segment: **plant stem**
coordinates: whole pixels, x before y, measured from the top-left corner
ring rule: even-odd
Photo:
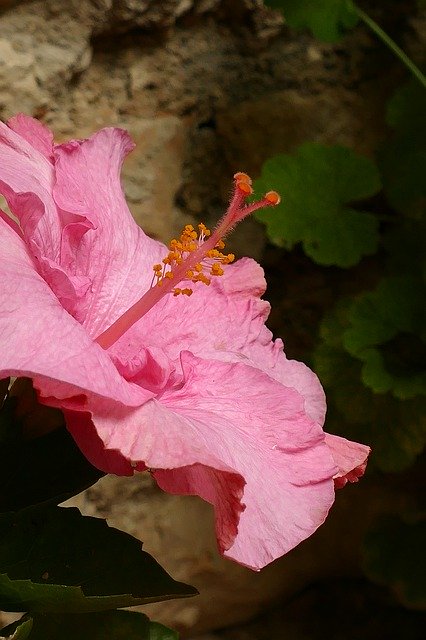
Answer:
[[[357,6],[354,4],[354,8],[359,17],[378,37],[390,49],[418,80],[425,89],[426,87],[426,76],[421,71],[404,52],[373,19]]]

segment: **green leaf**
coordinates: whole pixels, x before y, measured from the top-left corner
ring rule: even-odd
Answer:
[[[66,428],[63,414],[58,410],[39,404],[30,379],[20,378],[15,381],[8,396],[0,408],[0,512],[17,511],[21,509],[48,502],[59,503],[76,494],[95,483],[104,473],[92,466],[80,451]]]
[[[392,515],[380,519],[366,537],[364,544],[364,557],[363,564],[366,574],[373,580],[390,587],[394,590],[404,604],[411,607],[422,609],[426,608],[426,583],[424,579],[426,574],[426,555],[424,551],[424,545],[426,537],[426,520],[422,519],[415,522],[406,522],[399,517]]]
[[[319,264],[349,267],[358,263],[362,256],[372,254],[376,251],[378,242],[378,222],[372,214],[357,210],[350,206],[354,202],[368,198],[380,190],[380,182],[377,170],[370,160],[356,154],[349,149],[339,146],[328,147],[320,144],[308,143],[300,146],[296,155],[278,155],[265,162],[260,179],[255,182],[255,189],[261,192],[275,189],[281,193],[281,202],[272,213],[267,210],[256,213],[257,218],[266,224],[269,237],[274,243],[290,248],[302,241],[305,253]]]
[[[328,401],[328,410],[326,422],[326,430],[369,444],[372,448],[369,467],[375,466],[385,472],[400,471],[410,466],[426,445],[426,418],[423,398],[402,401],[389,394],[376,394],[363,385],[361,378],[362,363],[348,354],[343,345],[343,334],[348,325],[349,310],[353,301],[344,300],[329,314],[325,317],[321,325],[321,340],[314,353],[313,363],[315,370],[325,387]]]
[[[26,623],[31,625],[28,635],[12,636],[13,640],[64,640],[178,640],[178,634],[162,625],[151,621],[144,614],[125,611],[104,611],[106,612],[67,615],[57,614],[26,616],[24,624],[20,621],[3,629],[0,633],[0,637],[8,637],[19,624],[21,629]]]
[[[96,482],[105,474],[92,466],[81,453],[67,429],[63,427],[33,440],[24,440],[20,436],[0,444],[0,512],[15,511],[45,502],[59,503],[79,493]],[[21,435],[20,429],[14,424],[6,403],[5,407],[0,412],[4,423],[2,433],[14,433]]]
[[[30,636],[33,625],[32,619],[27,617],[23,617],[18,621],[0,630],[0,636],[8,639],[9,640],[27,640]]]
[[[382,175],[384,190],[391,205],[397,210],[411,217],[420,219],[424,214],[426,199],[426,119],[424,115],[426,111],[426,90],[415,80],[413,80],[396,92],[388,104],[387,115],[387,123],[396,131],[390,141],[383,145],[378,155],[379,165]]]
[[[416,220],[405,218],[400,220],[398,225],[394,225],[385,232],[383,239],[383,245],[387,252],[387,262],[389,273],[396,275],[404,274],[421,279],[426,282],[426,220]]]
[[[351,307],[349,314],[349,328],[344,332],[343,339],[344,348],[352,355],[362,361],[362,381],[376,393],[390,392],[397,398],[406,399],[421,395],[426,395],[426,293],[423,281],[413,277],[384,278],[375,291],[365,293],[359,297]]]
[[[326,42],[334,42],[338,40],[346,30],[354,27],[357,23],[359,18],[354,8],[354,3],[350,0],[265,0],[265,5],[282,10],[287,23],[292,27],[296,29],[310,28],[315,37]]]
[[[82,612],[99,611],[194,595],[197,590],[187,585],[174,581],[151,556],[141,549],[141,543],[130,535],[109,527],[104,520],[80,515],[79,509],[51,507],[43,510],[31,510],[0,517],[0,608],[6,611],[53,612]]]

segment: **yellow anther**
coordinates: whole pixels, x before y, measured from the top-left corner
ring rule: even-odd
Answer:
[[[210,285],[211,281],[210,278],[209,278],[202,273],[197,274],[199,275],[194,276],[193,281],[196,282],[201,282],[206,285]]]
[[[211,231],[202,223],[198,224],[199,233],[202,234],[207,237],[211,235]]]
[[[179,239],[174,238],[170,241],[168,255],[162,260],[162,264],[153,265],[154,277],[157,285],[161,286],[166,278],[171,281],[175,276],[176,267],[186,261],[191,253],[198,250],[204,241],[211,233],[204,223],[198,223],[197,232],[191,224],[185,225]],[[221,276],[224,272],[222,265],[228,264],[234,260],[234,254],[224,255],[221,251],[226,245],[220,238],[214,247],[204,252],[205,257],[213,261],[213,264],[205,265],[206,269],[210,269],[210,276]],[[185,273],[185,279],[195,283],[200,282],[208,286],[212,280],[204,272],[203,262],[199,262],[189,268]],[[250,178],[245,174],[236,174],[235,178],[237,185],[241,182],[243,190],[251,184]],[[174,297],[182,294],[188,296],[192,294],[192,289],[176,287],[172,289]],[[168,271],[164,268],[168,266]]]
[[[177,288],[173,289],[173,294],[175,297],[181,294],[188,296],[192,295],[193,292],[192,289],[188,288],[180,289],[182,288]]]
[[[206,256],[210,258],[217,258],[221,256],[220,252],[216,249],[212,249],[207,252]]]
[[[214,263],[211,268],[211,272],[210,270],[211,275],[217,276],[221,276],[224,274],[224,270],[222,268],[218,263]]]

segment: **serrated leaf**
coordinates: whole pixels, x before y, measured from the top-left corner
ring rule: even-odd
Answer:
[[[401,401],[389,394],[376,394],[364,386],[361,379],[361,362],[348,354],[343,345],[343,334],[348,322],[348,311],[351,301],[343,300],[341,304],[323,320],[321,327],[321,340],[314,353],[313,363],[315,370],[325,387],[328,400],[328,410],[326,422],[326,430],[343,435],[351,439],[368,443],[372,448],[369,467],[375,466],[386,472],[400,471],[410,466],[426,446],[426,417],[423,398]]]
[[[265,0],[265,5],[282,10],[287,23],[292,27],[296,29],[310,28],[315,37],[326,42],[335,42],[343,35],[346,30],[354,27],[357,23],[359,19],[353,4],[352,0]]]
[[[255,182],[255,191],[264,192],[273,188],[281,193],[281,201],[272,214],[268,211],[257,212],[256,217],[266,224],[269,238],[277,244],[290,248],[302,241],[304,252],[319,264],[349,267],[358,263],[362,256],[372,254],[376,251],[378,242],[378,222],[372,214],[356,210],[350,204],[368,198],[380,190],[380,180],[374,163],[344,147],[308,143],[299,147],[296,155],[281,154],[265,161],[260,179]]]
[[[80,612],[99,611],[194,595],[196,590],[171,578],[152,557],[141,549],[141,543],[130,535],[108,526],[104,520],[81,515],[77,508],[52,507],[37,511],[31,510],[0,517],[0,609],[7,611],[50,612]]]
[[[352,305],[349,314],[349,326],[343,334],[343,346],[350,354],[363,362],[362,371],[362,379],[365,385],[369,387],[376,393],[391,392],[396,398],[405,399],[426,394],[426,292],[422,281],[412,277],[384,278],[375,291],[363,294]]]
[[[402,602],[408,606],[420,609],[426,608],[426,583],[424,579],[426,574],[426,556],[424,552],[424,544],[426,537],[426,521],[422,519],[415,522],[406,522],[399,517],[393,515],[382,518],[367,535],[364,544],[364,555],[363,564],[366,574],[373,580],[390,587],[396,592]]]
[[[399,211],[413,218],[421,218],[424,214],[426,202],[426,120],[424,116],[426,109],[426,90],[415,80],[413,80],[397,91],[388,104],[387,115],[387,122],[395,131],[393,137],[383,145],[378,155],[380,169],[382,174],[384,189],[390,204]]]
[[[38,615],[26,616],[23,623],[20,621],[3,629],[0,633],[0,637],[7,637],[15,629],[21,628],[26,624],[31,624],[28,636],[12,636],[13,640],[141,640],[178,640],[178,634],[162,625],[151,621],[144,614],[125,611],[105,611],[107,612],[68,615],[60,614]]]

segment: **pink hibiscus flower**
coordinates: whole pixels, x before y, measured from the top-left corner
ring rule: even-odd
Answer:
[[[198,233],[189,226],[169,248],[147,237],[131,218],[120,185],[120,165],[133,146],[125,130],[103,129],[86,140],[54,145],[51,133],[37,121],[20,114],[0,126],[0,189],[19,224],[0,211],[1,290],[0,303],[0,377],[25,376],[32,379],[41,403],[63,409],[68,427],[82,451],[93,464],[104,471],[124,475],[149,468],[161,488],[172,493],[198,495],[215,507],[217,541],[222,554],[257,570],[288,551],[315,531],[326,517],[334,499],[334,481],[340,486],[358,479],[364,470],[369,448],[323,432],[325,397],[316,376],[304,364],[286,359],[280,339],[274,342],[265,324],[270,305],[260,298],[266,287],[261,267],[249,258],[230,264],[234,257],[223,253],[222,235],[254,209],[277,203],[277,195],[271,192],[254,205],[245,205],[245,197],[252,191],[246,174],[235,175],[235,192],[227,213],[212,235],[200,224]]]

